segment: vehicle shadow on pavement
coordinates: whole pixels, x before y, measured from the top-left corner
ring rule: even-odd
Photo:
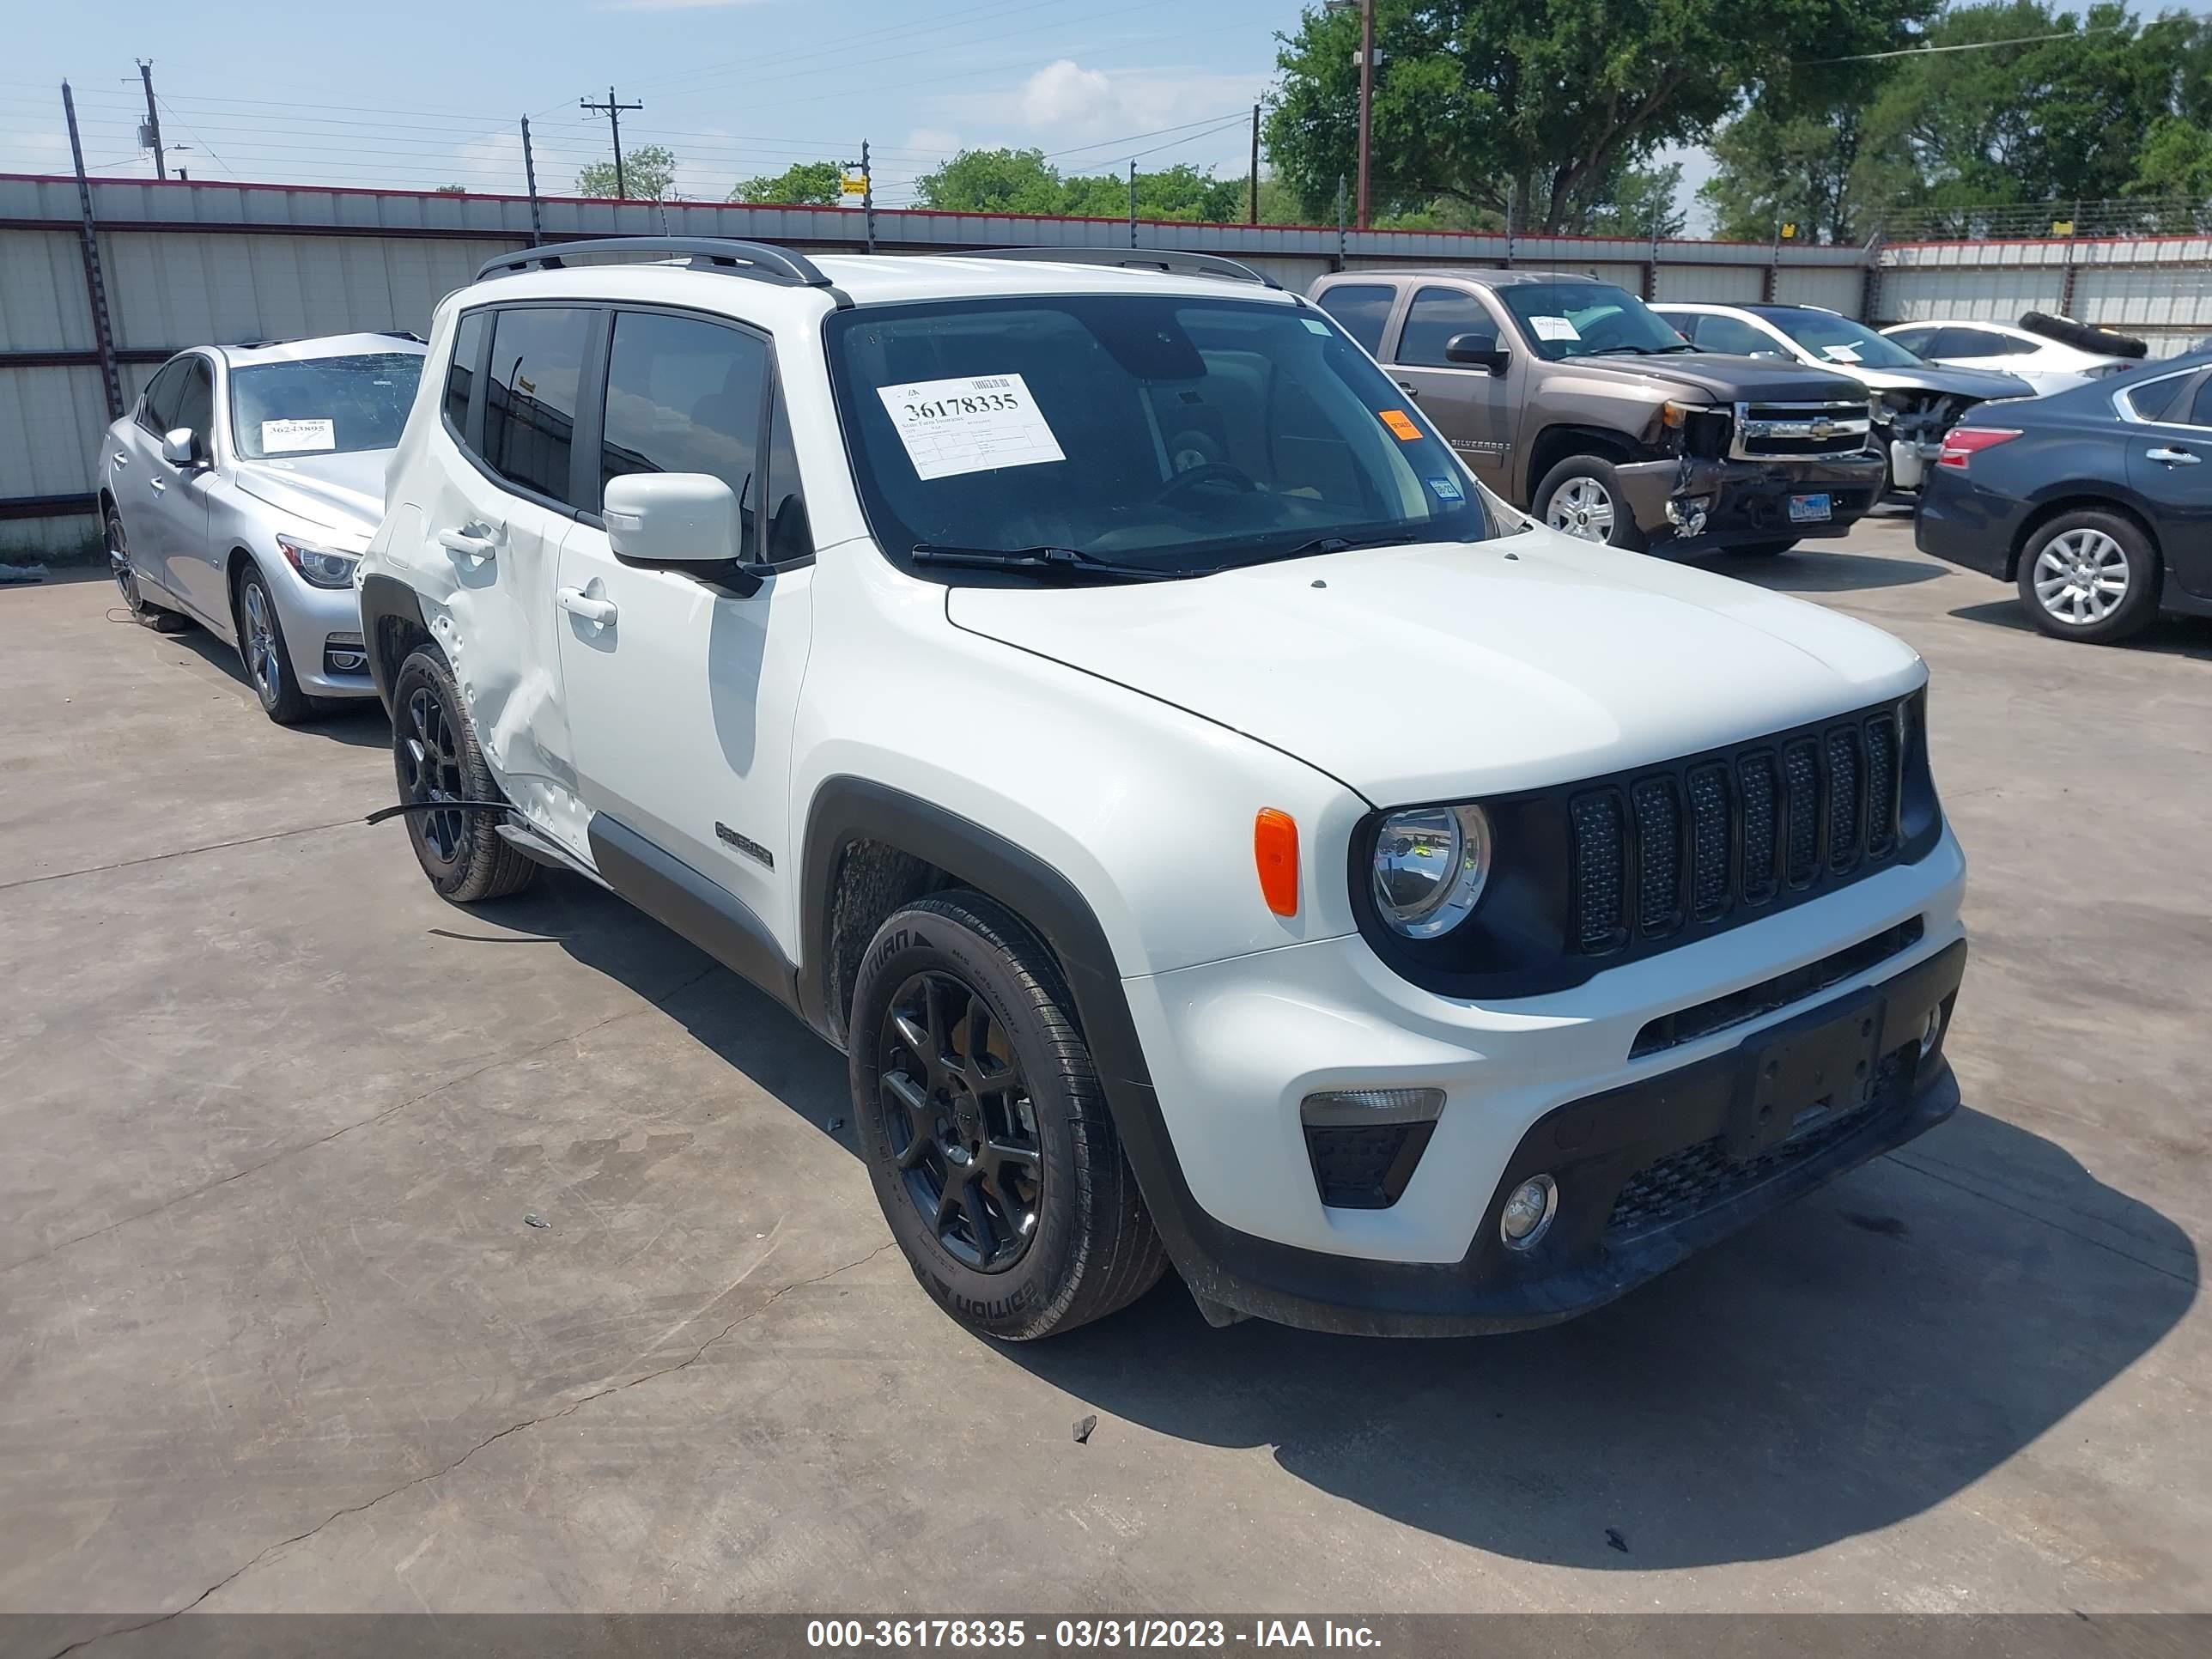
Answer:
[[[391,727],[378,701],[373,697],[337,702],[331,708],[290,728],[353,747],[386,749],[392,744]],[[237,650],[196,625],[179,634],[147,636],[160,647],[188,651],[234,684],[241,699],[241,714],[263,719],[262,711]]]
[[[1935,1506],[1983,1478],[2104,1389],[2174,1328],[2197,1297],[2197,1261],[2186,1234],[2159,1212],[2102,1184],[2050,1140],[1967,1110],[1929,1138],[1787,1209],[1614,1304],[1560,1327],[1500,1337],[1402,1342],[1322,1336],[1253,1322],[1213,1331],[1172,1279],[1127,1313],[1060,1339],[1001,1352],[1102,1414],[1209,1445],[1272,1449],[1278,1464],[1323,1492],[1451,1540],[1522,1560],[1592,1569],[1672,1569],[1789,1557],[1889,1526]]]
[[[1498,1337],[1397,1341],[1323,1335],[1255,1322],[1209,1328],[1175,1274],[1122,1314],[1040,1344],[985,1346],[1103,1419],[1093,1443],[1121,1423],[1211,1446],[1269,1449],[1282,1468],[1323,1492],[1401,1522],[1503,1556],[1582,1568],[1652,1570],[1788,1557],[1892,1525],[1936,1505],[1983,1478],[2098,1395],[2175,1328],[2197,1296],[2198,1258],[2188,1235],[2159,1211],[2099,1181],[2053,1141],[1967,1108],[1929,1135],[1782,1211],[1615,1304],[1561,1326]],[[774,1002],[641,915],[576,878],[555,875],[499,909],[498,925],[556,939],[580,963],[625,983],[801,1119],[856,1152],[843,1060]],[[944,1341],[979,1341],[945,1322]]]
[[[1827,552],[1802,546],[1772,558],[1751,558],[1717,553],[1686,559],[1683,562],[1777,592],[1796,593],[1833,593],[1906,586],[1942,579],[1949,568],[1936,562],[1891,557],[1863,552]]]
[[[2165,616],[2142,633],[2110,649],[2212,660],[2212,623],[2201,618]],[[2016,598],[1955,608],[1948,613],[1954,619],[1982,623],[2029,635],[2039,634]],[[2068,650],[2091,649],[2071,641],[2051,640],[2051,646]]]

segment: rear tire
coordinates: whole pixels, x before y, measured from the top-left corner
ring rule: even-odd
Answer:
[[[465,715],[464,702],[447,663],[431,649],[422,648],[408,656],[392,685],[393,753],[400,800],[410,805],[439,801],[501,801],[504,799]],[[406,812],[407,831],[422,871],[441,896],[457,904],[511,896],[531,884],[538,866],[497,831],[501,814],[478,810]]]
[[[2112,512],[2089,509],[2063,514],[2039,528],[2021,554],[2015,580],[2021,600],[2036,626],[2049,635],[2092,643],[2115,643],[2142,630],[2157,615],[2162,571],[2158,554],[2144,531],[2132,520]]]
[[[951,890],[920,900],[893,915],[874,935],[856,984],[848,1027],[850,1079],[862,1153],[887,1220],[919,1283],[951,1316],[973,1331],[1006,1341],[1056,1334],[1118,1310],[1149,1289],[1164,1273],[1167,1257],[1137,1189],[1057,963],[1026,926],[998,902],[974,891]]]
[[[112,574],[125,605],[133,621],[164,635],[181,632],[187,624],[185,617],[146,600],[129,556],[127,532],[117,509],[111,504],[103,514],[105,541]]]
[[[240,653],[251,685],[269,719],[282,726],[298,724],[319,713],[317,702],[301,689],[279,616],[266,580],[258,567],[248,562],[238,578],[234,605]]]
[[[1613,462],[1595,455],[1573,455],[1559,462],[1548,471],[1532,495],[1532,511],[1538,521],[1563,534],[1632,552],[1646,551],[1650,540],[1638,525]]]

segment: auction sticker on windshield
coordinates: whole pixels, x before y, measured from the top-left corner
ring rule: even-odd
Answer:
[[[263,420],[260,423],[260,441],[264,454],[309,451],[328,451],[335,449],[334,422],[330,418],[296,419]]]
[[[1530,318],[1531,325],[1540,341],[1577,341],[1581,337],[1573,322],[1565,317],[1540,315]]]
[[[942,379],[877,388],[919,477],[927,480],[989,470],[1061,461],[1066,458],[1019,374]]]

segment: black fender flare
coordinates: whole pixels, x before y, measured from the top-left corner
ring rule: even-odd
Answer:
[[[392,685],[397,665],[390,661],[382,641],[395,627],[430,635],[417,593],[404,583],[389,575],[372,574],[362,580],[359,596],[363,636],[372,681],[388,716],[392,708]]]

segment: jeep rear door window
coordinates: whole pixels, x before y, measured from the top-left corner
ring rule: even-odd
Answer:
[[[1473,484],[1403,390],[1314,310],[1274,302],[1166,295],[1069,296],[872,307],[835,313],[828,321],[833,380],[868,520],[884,551],[902,563],[917,545],[997,554],[1061,548],[1083,557],[1182,574],[1293,555],[1321,543],[1481,539],[1490,530]],[[903,428],[908,390],[926,390],[929,418],[970,426],[977,453],[948,470],[944,441],[921,447]],[[936,576],[947,568],[924,561],[915,568]],[[990,388],[939,395],[945,385]]]
[[[1380,356],[1383,334],[1395,296],[1395,289],[1390,285],[1352,284],[1332,287],[1325,290],[1316,303],[1334,318],[1370,354]]]
[[[234,367],[228,376],[234,438],[241,458],[257,459],[291,455],[380,450],[396,447],[414,399],[425,360],[419,353],[397,351]]]
[[[1759,313],[1764,320],[1808,350],[1816,360],[1882,368],[1917,367],[1922,361],[1888,337],[1839,314],[1814,308],[1778,307]]]
[[[648,313],[621,313],[615,320],[608,377],[600,466],[602,485],[617,477],[641,472],[704,473],[720,478],[729,487],[741,510],[741,557],[753,557],[759,492],[756,481],[763,404],[769,365],[769,349],[763,338],[740,329],[696,319]]]
[[[465,314],[458,325],[445,387],[444,412],[454,432],[465,437],[469,431],[468,416],[472,386],[481,357],[487,314],[480,310]]]
[[[1465,291],[1438,287],[1424,287],[1417,292],[1410,304],[1395,352],[1395,361],[1410,366],[1468,368],[1449,362],[1443,349],[1449,340],[1463,334],[1475,334],[1487,349],[1496,348],[1498,327],[1489,311],[1477,297]]]
[[[483,458],[494,471],[513,483],[557,501],[567,501],[570,493],[570,465],[583,362],[593,313],[579,309],[518,307],[496,312],[486,391]]]
[[[1503,283],[1496,289],[1534,352],[1548,360],[1617,354],[1650,355],[1687,352],[1692,349],[1680,334],[1638,299],[1614,285],[1593,280]]]

